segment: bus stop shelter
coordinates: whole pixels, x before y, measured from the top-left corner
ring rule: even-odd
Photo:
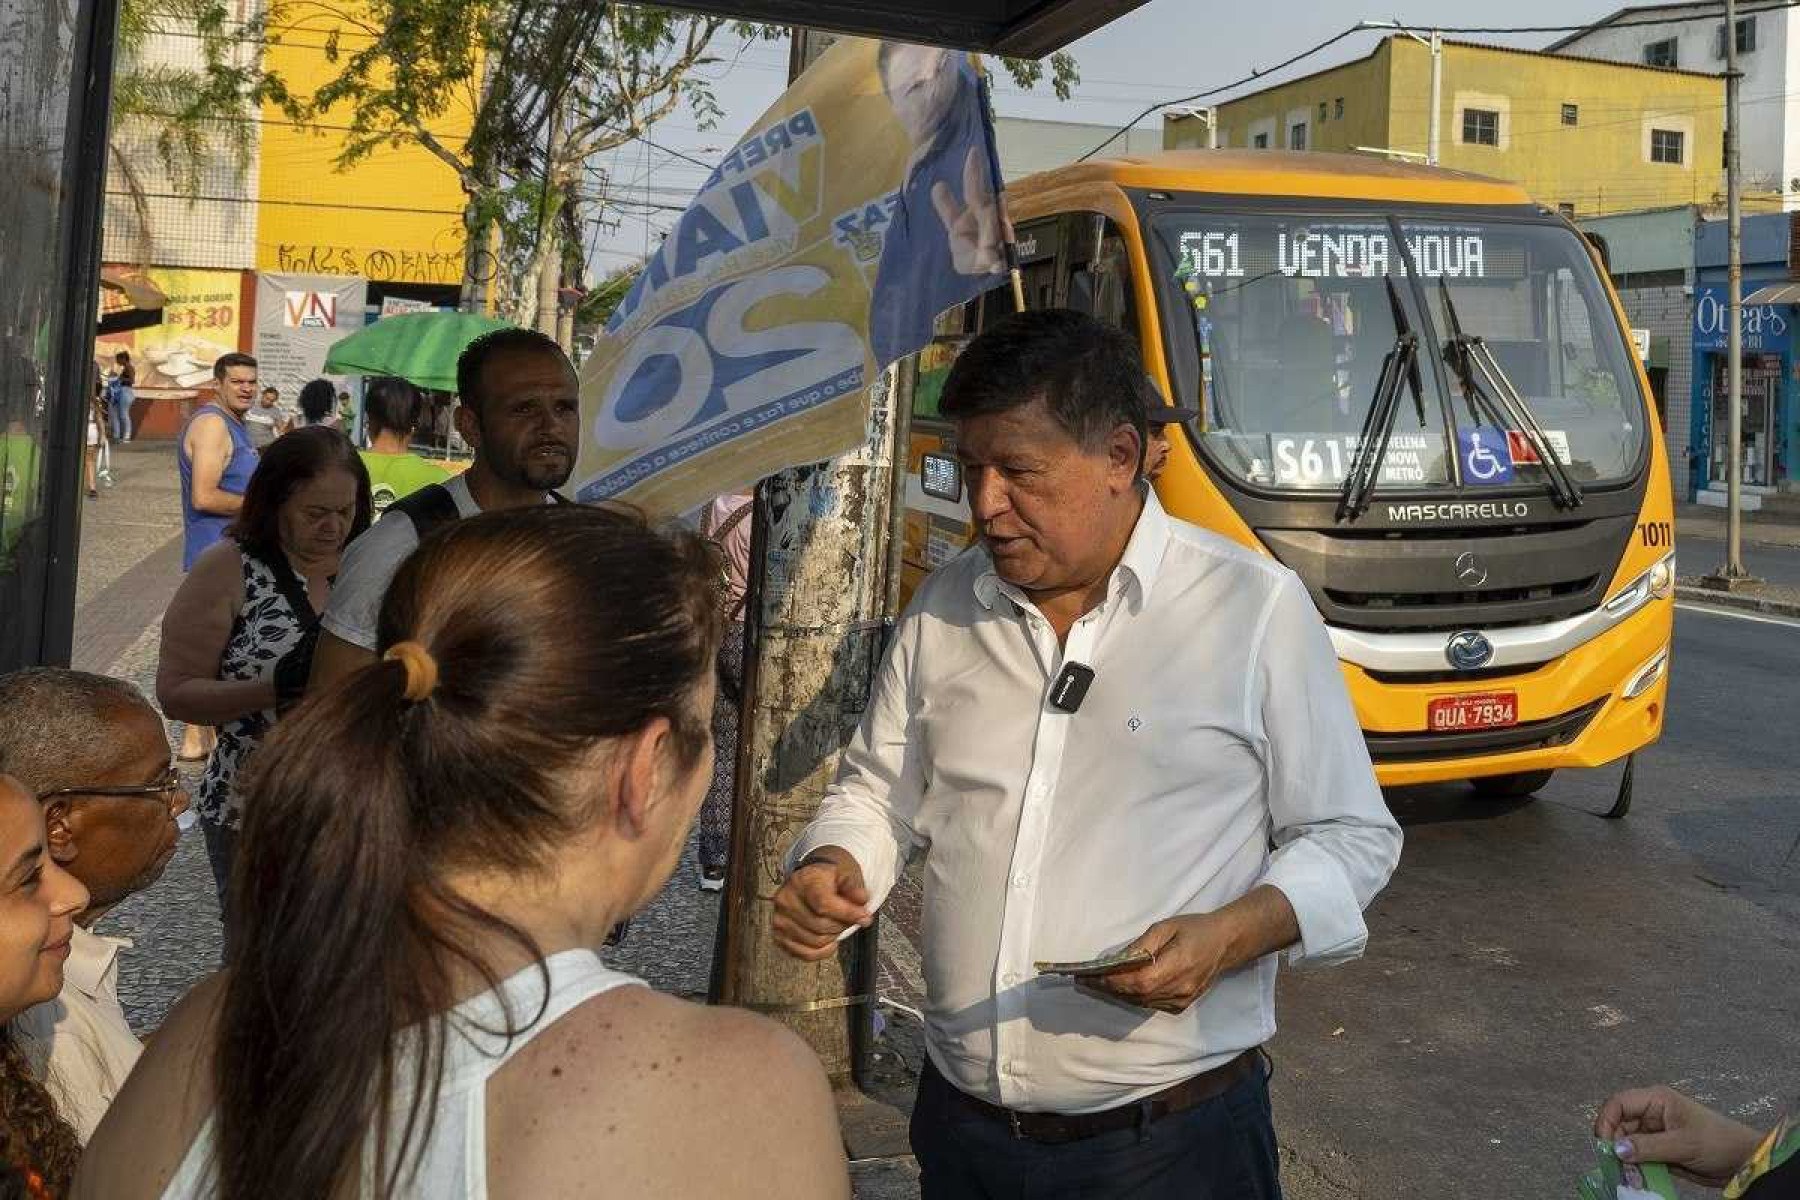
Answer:
[[[118,0],[0,0],[0,159],[11,184],[0,197],[0,473],[0,672],[35,663],[67,663],[72,639],[85,409],[92,380],[109,104]],[[685,0],[678,7],[761,21],[1030,57],[1046,55],[1141,5],[1143,0]]]

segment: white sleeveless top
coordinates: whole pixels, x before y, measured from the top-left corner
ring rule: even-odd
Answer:
[[[484,1200],[487,1195],[485,1105],[487,1080],[537,1035],[585,1000],[622,985],[644,985],[641,979],[607,968],[591,950],[563,950],[545,960],[550,993],[540,1018],[508,1040],[502,1031],[530,1020],[544,1000],[543,974],[535,964],[506,979],[498,988],[473,996],[450,1011],[444,1050],[442,1081],[430,1136],[397,1197],[425,1200]],[[164,1200],[209,1200],[217,1194],[213,1155],[214,1120],[209,1115],[163,1195]],[[371,1134],[366,1145],[363,1195],[372,1195],[374,1139]],[[410,1088],[395,1096],[395,1125],[404,1121]],[[396,1076],[403,1079],[410,1073],[404,1062],[397,1064]]]

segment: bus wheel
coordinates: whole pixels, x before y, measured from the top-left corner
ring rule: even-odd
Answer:
[[[1547,784],[1554,772],[1550,769],[1473,778],[1470,782],[1478,797],[1485,799],[1501,799],[1525,797],[1534,794]]]

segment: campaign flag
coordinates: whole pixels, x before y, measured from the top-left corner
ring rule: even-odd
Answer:
[[[845,38],[832,46],[720,161],[619,306],[580,375],[584,428],[575,495],[584,503],[621,497],[657,514],[675,514],[787,467],[829,458],[864,442],[868,419],[866,389],[880,368],[925,346],[938,313],[1004,281],[1003,227],[978,64],[970,55],[934,48]]]

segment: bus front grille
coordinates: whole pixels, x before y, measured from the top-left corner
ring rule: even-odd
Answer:
[[[1602,699],[1554,717],[1498,729],[1436,733],[1364,733],[1371,759],[1377,764],[1476,757],[1505,753],[1552,748],[1572,743],[1584,731],[1606,702]]]

